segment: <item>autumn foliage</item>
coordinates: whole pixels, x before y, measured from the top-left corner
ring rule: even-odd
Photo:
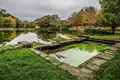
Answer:
[[[95,25],[96,21],[97,13],[97,9],[94,9],[96,8],[89,6],[91,7],[85,7],[78,12],[74,12],[71,16],[71,18],[70,16],[68,20],[71,25],[78,26],[85,26],[90,25],[88,26],[93,25]]]

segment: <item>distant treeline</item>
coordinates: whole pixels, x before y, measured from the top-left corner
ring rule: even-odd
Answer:
[[[82,8],[81,10],[80,8],[80,11],[72,13],[70,17],[68,19],[62,20],[60,18],[57,14],[50,15],[46,15],[40,18],[39,18],[32,22],[24,21],[22,21],[17,18],[6,12],[6,10],[2,9],[0,9],[0,27],[7,27],[24,28],[36,28],[34,27],[40,28],[57,27],[66,27],[68,28],[72,26],[76,26],[76,30],[77,28],[77,26],[104,26],[111,27],[113,35],[115,33],[116,27],[120,26],[120,0],[111,0],[113,1],[105,0],[100,0],[101,10],[97,10],[96,8],[91,6]]]
[[[9,13],[6,13],[8,12],[4,9],[1,9],[0,7],[0,28],[34,28],[35,27],[35,23],[34,22],[22,21],[17,18]]]

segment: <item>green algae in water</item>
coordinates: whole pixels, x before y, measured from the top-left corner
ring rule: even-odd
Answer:
[[[50,54],[50,56],[55,58],[62,62],[63,62],[72,66],[77,67],[86,61],[95,56],[107,46],[106,44],[98,43],[85,41],[85,42],[77,44],[75,44],[71,45],[56,49],[54,53],[56,54]]]
[[[93,52],[95,49],[99,52],[103,50],[107,45],[108,44],[98,43],[94,42],[84,41],[83,43],[75,44],[71,44],[73,45],[66,46],[52,50],[48,50],[44,51],[45,53],[50,54],[58,52],[63,51],[74,48],[79,48],[77,49],[84,50],[89,52]]]

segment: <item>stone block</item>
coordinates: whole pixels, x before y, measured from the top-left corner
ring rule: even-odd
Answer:
[[[115,56],[115,52],[117,51],[106,50],[102,53],[111,55]]]
[[[63,63],[61,62],[56,59],[52,57],[46,57],[45,59],[49,60],[52,64],[57,65],[59,65]]]
[[[103,54],[98,54],[97,57],[102,59],[109,60],[113,59],[114,57],[114,55],[113,55],[102,53]]]
[[[99,66],[91,63],[89,63],[85,65],[85,67],[91,70],[95,71],[99,69]]]
[[[83,67],[79,70],[81,71],[88,74],[92,74],[93,71],[87,68]]]
[[[99,66],[106,62],[107,62],[107,60],[96,58],[97,59],[93,59],[91,62],[91,63],[96,65]]]
[[[120,43],[116,43],[114,46],[114,47],[119,48],[120,48]]]
[[[104,49],[105,50],[109,50],[116,51],[117,49],[117,48],[113,46],[109,46]]]

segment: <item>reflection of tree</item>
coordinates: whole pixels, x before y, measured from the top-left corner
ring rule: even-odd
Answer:
[[[0,31],[0,40],[1,42],[8,41],[14,38],[15,36],[16,38],[16,32],[14,31]]]
[[[56,38],[56,32],[51,32],[39,30],[37,31],[36,31],[38,38],[45,40],[54,38],[55,36]]]
[[[4,43],[5,41],[9,41],[20,35],[22,32],[20,31],[0,31],[0,43]]]
[[[0,42],[1,44],[4,40],[4,32],[0,32]]]

